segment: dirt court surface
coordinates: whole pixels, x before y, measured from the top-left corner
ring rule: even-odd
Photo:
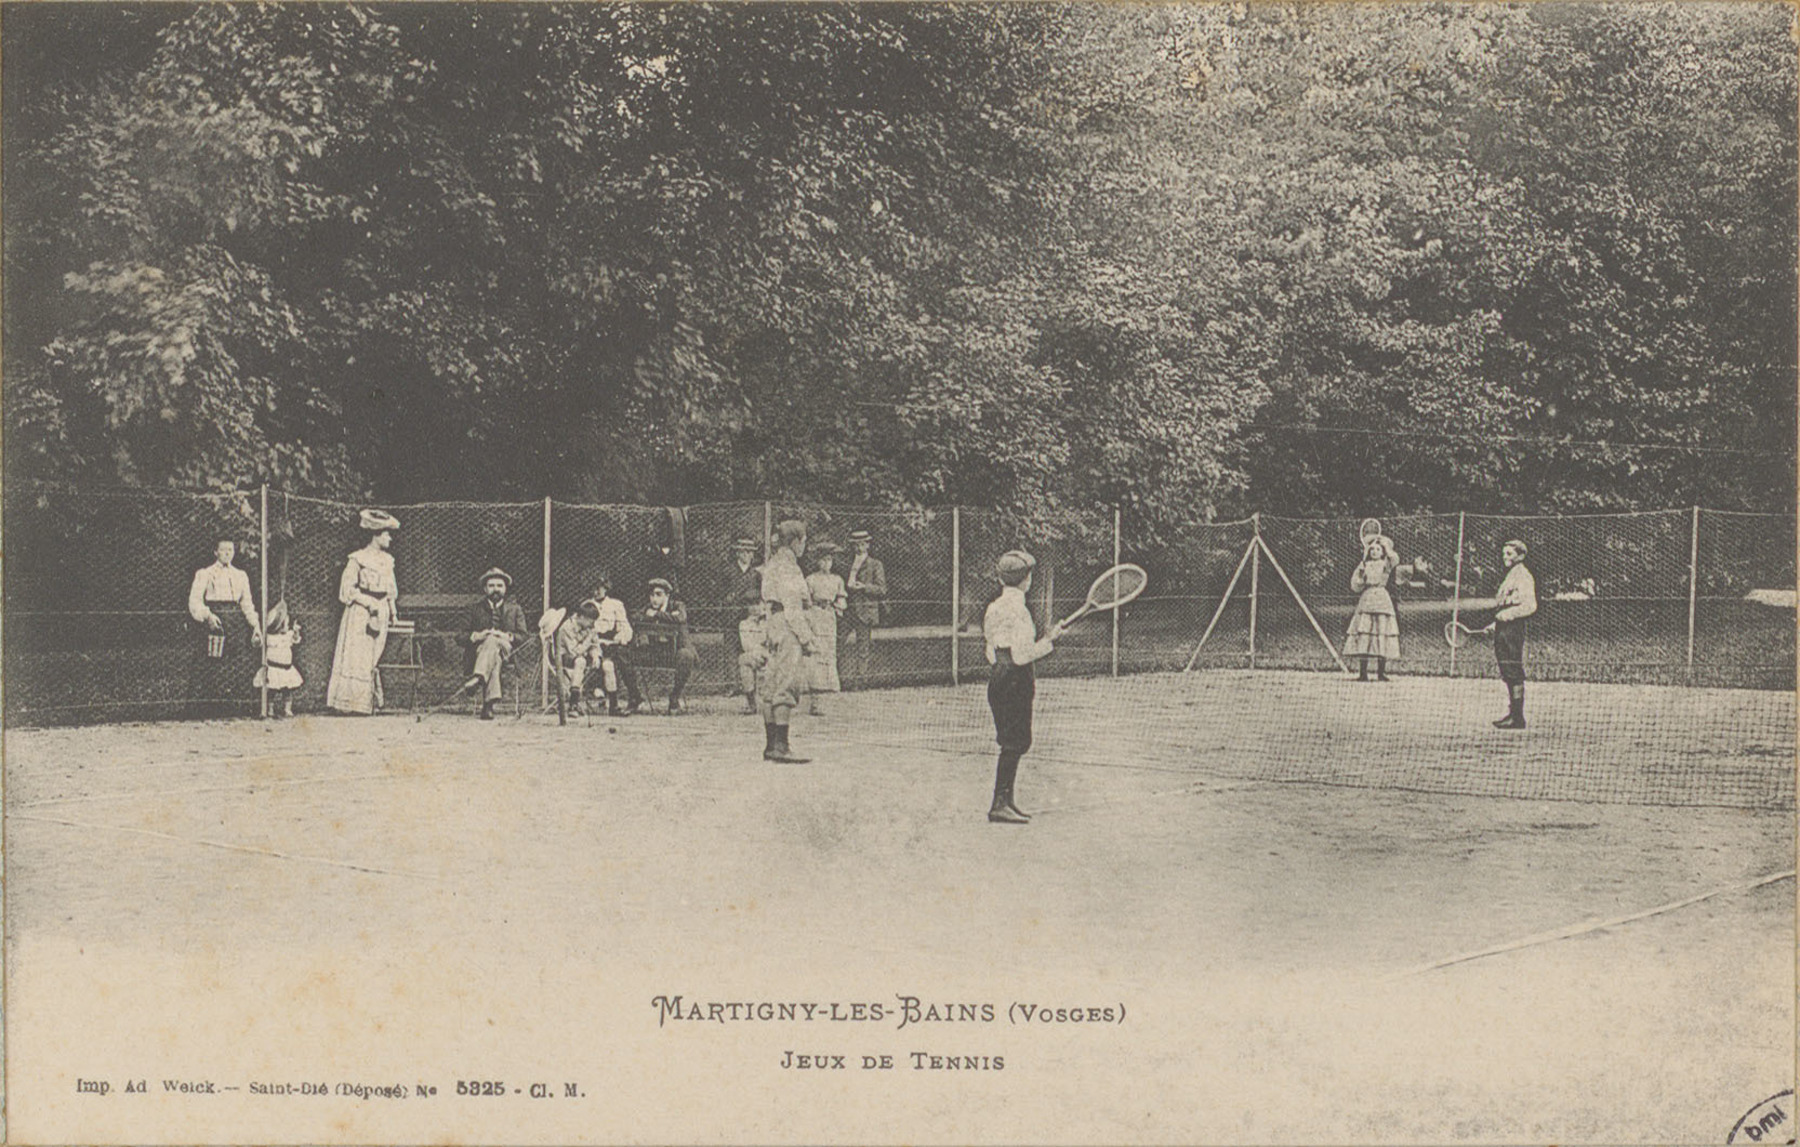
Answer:
[[[1792,696],[1534,685],[1534,728],[1511,740],[1485,727],[1500,703],[1493,683],[1398,681],[1387,692],[1320,675],[1220,673],[1167,682],[1048,680],[1039,684],[1039,742],[1020,773],[1020,803],[1040,814],[1024,829],[985,823],[992,764],[979,686],[834,696],[826,717],[797,719],[793,742],[817,758],[803,767],[764,764],[758,723],[715,698],[697,715],[556,725],[553,717],[480,723],[464,715],[140,725],[8,732],[6,739],[9,1131],[17,1142],[720,1141],[799,1142],[1721,1142],[1750,1107],[1794,1083]],[[882,1005],[882,1020],[673,1019],[657,995],[694,1003]],[[253,1082],[437,1086],[408,1100],[252,1093]],[[1014,1004],[1123,1011],[1123,1022],[1019,1022]],[[929,1005],[974,1004],[975,1017],[900,1024],[901,996]],[[787,1052],[846,1056],[843,1072],[783,1069]],[[456,1096],[456,1081],[504,1081],[501,1097]],[[168,1090],[178,1079],[240,1088],[208,1097]],[[1423,971],[1440,960],[1535,939],[1509,950]],[[78,1093],[76,1079],[111,1081],[112,1094]],[[987,1066],[932,1070],[932,1054]],[[863,1056],[893,1056],[893,1070],[862,1070]],[[1727,800],[1640,803],[1710,792]]]

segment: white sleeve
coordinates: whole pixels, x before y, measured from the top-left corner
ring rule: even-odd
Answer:
[[[252,631],[260,631],[260,621],[257,615],[253,596],[247,571],[234,570],[234,589],[237,593],[237,600],[243,614]]]
[[[1050,653],[1054,647],[1048,638],[1040,639],[1036,637],[1034,624],[1024,606],[1020,606],[1013,610],[1008,610],[992,642],[996,647],[1010,649],[1013,663],[1019,665],[1030,664]]]
[[[205,603],[204,593],[207,571],[204,567],[195,573],[190,590],[188,601],[188,611],[193,620],[204,623],[211,614]]]
[[[1495,619],[1505,621],[1520,620],[1534,615],[1538,608],[1534,576],[1524,566],[1516,566],[1509,574],[1502,587],[1502,599],[1506,604],[1495,613]]]

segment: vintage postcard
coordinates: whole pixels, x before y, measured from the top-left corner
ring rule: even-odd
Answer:
[[[1773,4],[8,4],[0,8],[0,193],[3,199],[5,1137],[16,1144],[745,1143],[1793,1143],[1795,1134],[1796,59],[1793,7]]]

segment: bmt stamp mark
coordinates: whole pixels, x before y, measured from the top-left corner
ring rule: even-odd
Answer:
[[[1789,1110],[1793,1105],[1794,1089],[1787,1089],[1755,1105],[1736,1124],[1727,1138],[1728,1144],[1741,1142],[1760,1143],[1765,1142],[1795,1144],[1792,1118]]]

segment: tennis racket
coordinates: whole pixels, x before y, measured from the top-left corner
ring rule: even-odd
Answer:
[[[1445,639],[1450,648],[1461,648],[1467,644],[1471,636],[1491,634],[1495,627],[1491,624],[1478,629],[1472,629],[1456,619],[1445,623],[1444,632]]]
[[[1370,518],[1362,520],[1359,530],[1359,538],[1365,545],[1370,538],[1382,535],[1382,525],[1378,519]]]
[[[1128,563],[1118,565],[1102,573],[1092,584],[1083,605],[1060,624],[1063,629],[1094,612],[1115,609],[1139,596],[1147,586],[1147,574],[1140,566]]]

